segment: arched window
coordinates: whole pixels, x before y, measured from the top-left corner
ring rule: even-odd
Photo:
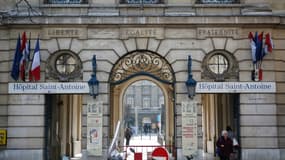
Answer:
[[[203,67],[202,78],[205,79],[211,79],[215,81],[224,81],[227,79],[238,79],[238,66],[237,62],[233,56],[233,55],[226,51],[222,50],[216,50],[211,52],[204,58],[203,63]]]

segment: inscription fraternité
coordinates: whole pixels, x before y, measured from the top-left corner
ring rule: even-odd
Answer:
[[[240,29],[238,28],[198,28],[197,31],[197,36],[198,38],[215,37],[227,37],[238,38],[240,34]]]

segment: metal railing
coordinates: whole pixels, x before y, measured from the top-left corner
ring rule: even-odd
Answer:
[[[163,3],[162,0],[121,0],[120,3],[123,4],[159,4]]]
[[[87,3],[87,0],[46,0],[46,3],[51,4],[83,4]]]
[[[196,3],[199,4],[235,4],[239,3],[239,0],[197,0]]]

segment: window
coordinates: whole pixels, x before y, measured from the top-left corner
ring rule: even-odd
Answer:
[[[76,61],[74,57],[72,55],[68,54],[63,54],[58,57],[57,56],[56,63],[56,69],[59,73],[63,75],[67,75],[73,72],[74,72],[74,71],[76,67]]]
[[[161,3],[161,0],[121,0],[121,3],[124,4],[157,4]]]
[[[197,3],[208,4],[225,4],[238,3],[238,0],[198,0]]]
[[[151,107],[150,104],[150,97],[146,96],[144,96],[142,100],[143,100],[143,108],[150,108]]]
[[[239,75],[239,72],[238,63],[233,55],[233,54],[230,53],[224,50],[214,50],[206,55],[203,61],[202,66],[203,69],[202,74],[202,79],[208,80],[212,79],[216,81],[224,81],[227,79],[238,79]]]
[[[157,107],[162,108],[164,107],[164,96],[159,96],[159,106]]]
[[[134,97],[132,96],[128,96],[126,100],[127,102],[127,106],[130,106],[132,109],[134,106]]]
[[[46,3],[51,4],[80,4],[87,3],[88,0],[46,0]]]
[[[66,50],[61,50],[63,51],[59,51],[53,54],[48,58],[47,67],[47,73],[50,74],[46,77],[58,79],[61,81],[67,81],[71,79],[75,79],[82,78],[82,65],[81,61],[78,56],[74,53],[70,51]]]
[[[227,71],[229,66],[228,65],[228,61],[224,56],[220,54],[215,54],[217,55],[214,55],[210,58],[208,62],[208,66],[210,70],[211,71],[216,74],[222,74],[226,71]]]

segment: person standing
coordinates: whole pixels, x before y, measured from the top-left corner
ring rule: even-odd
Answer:
[[[228,132],[225,130],[222,131],[222,136],[217,140],[216,144],[218,152],[218,154],[220,158],[220,160],[230,160],[230,157],[233,152],[233,143],[232,138],[231,140],[228,136]]]
[[[130,141],[132,134],[131,128],[127,127],[125,131],[126,145],[127,146],[129,146]]]

